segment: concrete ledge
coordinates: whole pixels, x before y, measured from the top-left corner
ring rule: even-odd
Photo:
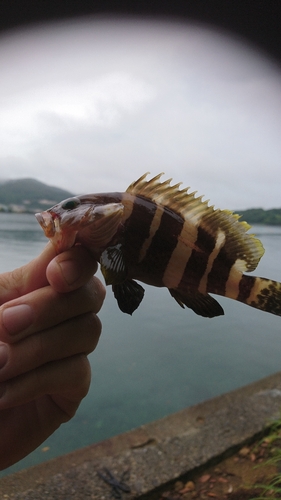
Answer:
[[[42,464],[0,479],[1,498],[19,500],[61,500],[70,499],[112,500],[112,491],[96,473],[104,467],[108,468],[118,479],[126,470],[131,475],[127,481],[132,493],[124,493],[123,498],[129,500],[136,498],[190,471],[249,439],[269,425],[275,419],[280,417],[281,401],[281,372],[242,388],[183,410],[177,413],[91,446],[84,448]]]

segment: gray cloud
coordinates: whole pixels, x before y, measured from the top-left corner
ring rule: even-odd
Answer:
[[[281,77],[273,64],[239,41],[235,41],[220,33],[194,25],[90,19],[84,22],[64,23],[35,29],[4,37],[0,41],[0,63],[1,71],[0,94],[0,140],[1,144],[0,177],[23,177],[32,176],[47,183],[57,185],[78,193],[118,190],[124,190],[130,182],[148,170],[153,174],[163,171],[177,182],[181,181],[204,194],[217,206],[240,209],[251,206],[280,206],[281,108]]]

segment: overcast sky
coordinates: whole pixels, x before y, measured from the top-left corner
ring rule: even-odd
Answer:
[[[272,62],[244,43],[219,32],[198,25],[141,21],[90,18],[73,22],[57,23],[4,34],[0,39],[0,178],[33,177],[44,182],[78,193],[124,190],[134,180],[147,171],[154,175],[162,171],[169,177],[205,195],[216,207],[238,209],[261,206],[265,208],[281,207],[281,74]]]

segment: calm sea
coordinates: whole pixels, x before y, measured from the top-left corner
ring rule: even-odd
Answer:
[[[109,288],[100,318],[103,324],[103,333],[97,349],[91,356],[92,382],[90,391],[72,420],[63,426],[34,452],[19,463],[3,472],[2,476],[99,441],[202,401],[257,380],[281,369],[281,319],[272,315],[258,311],[231,300],[218,298],[225,311],[225,316],[212,319],[201,318],[188,309],[182,310],[165,289],[147,287],[143,302],[132,318],[120,312]],[[37,255],[47,242],[33,215],[0,214],[0,272],[11,270],[26,263]],[[281,227],[255,226],[252,231],[263,241],[266,252],[255,274],[281,281],[280,253],[281,243]]]

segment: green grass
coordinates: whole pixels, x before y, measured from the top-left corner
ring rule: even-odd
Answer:
[[[271,428],[269,435],[265,437],[262,441],[266,441],[269,445],[271,454],[271,457],[267,459],[261,464],[256,467],[262,467],[268,465],[273,465],[281,467],[281,417],[274,422]],[[254,497],[253,500],[275,500],[281,497],[281,472],[279,472],[270,480],[269,484],[257,484],[253,487],[262,491],[262,495],[258,497]]]

